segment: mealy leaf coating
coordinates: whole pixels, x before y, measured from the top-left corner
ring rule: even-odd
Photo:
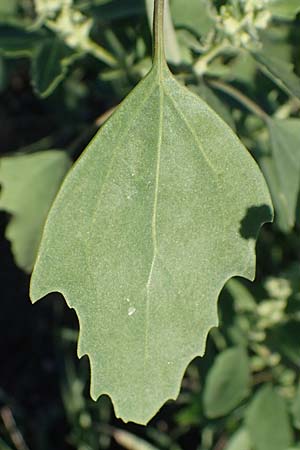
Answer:
[[[229,127],[201,100],[174,79],[163,59],[158,58],[151,71],[123,102],[93,140],[68,175],[53,206],[45,227],[44,234],[31,282],[31,297],[34,302],[53,290],[61,292],[70,306],[76,310],[80,325],[78,356],[88,354],[91,365],[91,394],[94,399],[105,393],[112,398],[117,416],[124,420],[146,424],[166,401],[177,397],[184,372],[189,362],[198,355],[203,355],[208,331],[217,324],[217,298],[225,282],[237,274],[253,280],[255,269],[255,239],[260,225],[272,218],[272,206],[264,179],[256,164]]]

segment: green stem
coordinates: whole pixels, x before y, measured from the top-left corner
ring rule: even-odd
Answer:
[[[268,122],[270,118],[268,114],[253,101],[238,90],[232,86],[225,83],[221,81],[214,81],[212,80],[208,82],[211,86],[229,95],[243,105],[251,112],[262,119],[264,122]]]
[[[154,55],[153,60],[156,65],[160,66],[165,60],[165,52],[164,29],[164,14],[165,0],[155,0],[154,6],[153,39],[153,51]]]
[[[105,49],[90,39],[88,39],[82,46],[84,50],[85,50],[96,58],[107,64],[108,66],[112,67],[116,66],[117,62],[116,58],[110,53]]]
[[[194,70],[197,75],[203,75],[206,71],[208,66],[212,60],[229,48],[229,44],[228,44],[227,40],[225,40],[211,48],[207,53],[199,57],[195,64],[194,65]]]
[[[279,107],[273,116],[279,119],[286,119],[290,117],[290,116],[298,111],[299,111],[300,106],[300,102],[299,100],[295,98],[291,98],[284,104]]]

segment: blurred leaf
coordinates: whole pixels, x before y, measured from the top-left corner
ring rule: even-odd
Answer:
[[[251,84],[255,82],[255,78],[257,65],[256,63],[249,53],[241,50],[237,57],[232,59],[227,66],[222,65],[229,71],[223,75],[222,78],[231,82],[241,82],[245,84]]]
[[[279,185],[274,193],[274,202],[276,206],[276,197],[277,199],[279,208],[279,216],[283,216],[279,223],[282,224],[286,222],[289,230],[294,226],[296,219],[296,213],[300,184],[300,119],[289,119],[285,120],[271,119],[268,123],[272,153],[276,175],[273,174],[272,182],[275,183],[277,178]],[[277,198],[280,192],[281,198]]]
[[[257,304],[254,298],[250,292],[239,280],[235,279],[231,279],[226,285],[226,289],[228,290],[230,294],[233,298],[236,311],[240,313],[243,312],[252,312],[256,310]]]
[[[252,450],[252,447],[248,431],[244,428],[240,428],[231,438],[225,447],[224,450]]]
[[[289,321],[287,323],[273,327],[270,331],[268,335],[269,344],[275,351],[279,352],[286,358],[293,362],[296,366],[300,367],[300,322],[296,321]]]
[[[292,406],[293,424],[299,431],[300,429],[300,382],[299,380],[297,387],[295,398],[293,399]]]
[[[40,44],[44,36],[41,32],[34,32],[28,31],[23,28],[15,26],[3,24],[0,24],[0,54],[1,54],[7,57],[28,57],[32,56],[34,50],[38,44]]]
[[[12,242],[12,248],[16,262],[23,270],[30,272],[34,262],[42,232],[43,226],[52,202],[66,172],[71,164],[69,158],[65,152],[56,150],[45,151],[29,154],[11,156],[2,158],[0,166],[0,183],[2,187],[0,199],[0,209],[6,211],[12,215],[12,217],[6,229],[6,238]]]
[[[212,418],[216,418],[226,415],[248,396],[250,385],[250,373],[248,356],[244,349],[236,347],[224,351],[217,357],[215,362],[208,374],[205,386],[203,399],[205,416]]]
[[[138,437],[126,431],[120,430],[117,430],[113,431],[113,436],[117,443],[121,445],[124,449],[131,450],[158,450],[157,448]]]
[[[4,18],[15,15],[17,11],[17,1],[19,0],[1,0],[0,5],[0,18],[1,22],[2,22]]]
[[[265,385],[256,393],[246,413],[246,427],[248,430],[253,445],[256,450],[285,450],[292,442],[292,431],[285,401],[282,398],[271,385]]]
[[[192,396],[187,406],[182,408],[176,415],[176,422],[182,426],[199,426],[200,423],[203,416],[203,412],[200,395],[196,394],[197,395]]]
[[[266,178],[271,194],[275,210],[275,221],[278,227],[285,233],[290,232],[291,228],[291,222],[288,209],[286,197],[286,193],[282,189],[279,178],[276,168],[274,160],[271,156],[264,156],[260,158],[260,166]],[[295,211],[291,213],[295,216]]]
[[[293,64],[287,64],[287,62],[280,59],[274,57],[270,57],[266,51],[262,51],[260,52],[254,52],[252,53],[254,57],[260,65],[263,71],[282,89],[288,94],[300,98],[300,79],[293,70]]]
[[[294,19],[296,15],[300,10],[300,5],[299,0],[269,0],[267,7],[272,13],[274,16],[285,19],[292,20]]]
[[[145,7],[145,0],[117,0],[103,1],[95,0],[88,4],[88,2],[83,2],[83,6],[79,9],[86,10],[86,9],[90,10],[93,15],[98,17],[102,21],[111,21],[121,19],[127,19],[133,16],[145,16],[146,12]]]
[[[216,22],[212,9],[212,5],[210,1],[204,0],[189,0],[188,7],[186,3],[181,0],[171,0],[171,10],[173,19],[176,27],[181,27],[185,28],[202,37],[206,36],[210,30],[212,30]]]
[[[46,40],[39,45],[34,53],[32,63],[32,81],[35,90],[40,97],[44,98],[50,95],[56,88],[66,75],[69,64],[73,61],[72,52],[64,43],[64,42],[57,38]]]
[[[219,97],[215,93],[212,89],[211,89],[204,83],[200,83],[193,91],[197,92],[197,94],[201,96],[216,113],[235,131],[235,124],[231,113],[229,109],[226,105],[224,101],[221,101]]]
[[[259,33],[259,39],[262,45],[263,51],[265,55],[272,59],[273,58],[278,61],[284,62],[287,67],[291,66],[292,69],[293,67],[291,63],[293,59],[293,46],[290,41],[289,35],[291,31],[289,27],[280,26],[280,28],[276,22],[273,26],[272,21],[268,26],[266,30],[261,30]]]

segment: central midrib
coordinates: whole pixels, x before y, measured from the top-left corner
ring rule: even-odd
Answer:
[[[159,125],[157,145],[157,156],[156,169],[155,184],[153,206],[152,220],[151,224],[152,236],[153,254],[152,261],[146,286],[146,308],[145,319],[146,317],[145,336],[144,361],[147,362],[149,355],[149,339],[150,317],[150,292],[153,273],[158,253],[157,232],[157,217],[158,197],[159,189],[160,173],[161,157],[161,153],[163,130],[163,125],[164,107],[163,109],[164,98],[163,89],[161,85],[159,85]]]

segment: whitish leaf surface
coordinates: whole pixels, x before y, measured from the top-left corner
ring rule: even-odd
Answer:
[[[271,203],[264,179],[256,164],[229,127],[199,98],[177,83],[159,52],[152,70],[119,107],[96,136],[68,175],[57,197],[47,221],[31,284],[31,297],[34,302],[52,291],[60,291],[77,313],[80,324],[78,355],[89,354],[91,366],[91,394],[94,399],[105,393],[112,398],[117,416],[140,423],[146,423],[168,399],[177,397],[182,377],[189,361],[204,353],[206,337],[210,328],[217,324],[217,298],[225,282],[235,274],[253,279],[255,270],[255,237],[261,224],[271,218]]]
[[[279,224],[284,231],[290,230],[295,225],[297,202],[299,193],[300,181],[300,120],[296,119],[278,120],[274,119],[269,121],[268,125],[270,136],[272,155],[274,166],[272,169],[271,164],[267,165],[268,178],[270,182],[270,188],[273,195],[275,207],[278,206]]]
[[[12,216],[6,230],[6,238],[12,242],[12,250],[17,264],[25,271],[31,271],[36,255],[39,242],[41,238],[43,225],[52,202],[66,172],[69,168],[71,163],[65,152],[56,150],[47,151],[1,158],[0,171],[0,182],[1,186],[0,205],[0,209],[7,212]]]
[[[214,364],[208,374],[204,391],[203,404],[205,413],[207,417],[214,418],[224,416],[237,406],[249,394],[250,378],[250,373],[248,357],[244,348],[231,348],[221,353],[216,359]]]
[[[246,426],[249,432],[250,438],[253,445],[256,450],[284,450],[289,447],[292,442],[292,433],[285,401],[283,400],[272,386],[266,385],[258,391],[250,405],[246,415]]]

